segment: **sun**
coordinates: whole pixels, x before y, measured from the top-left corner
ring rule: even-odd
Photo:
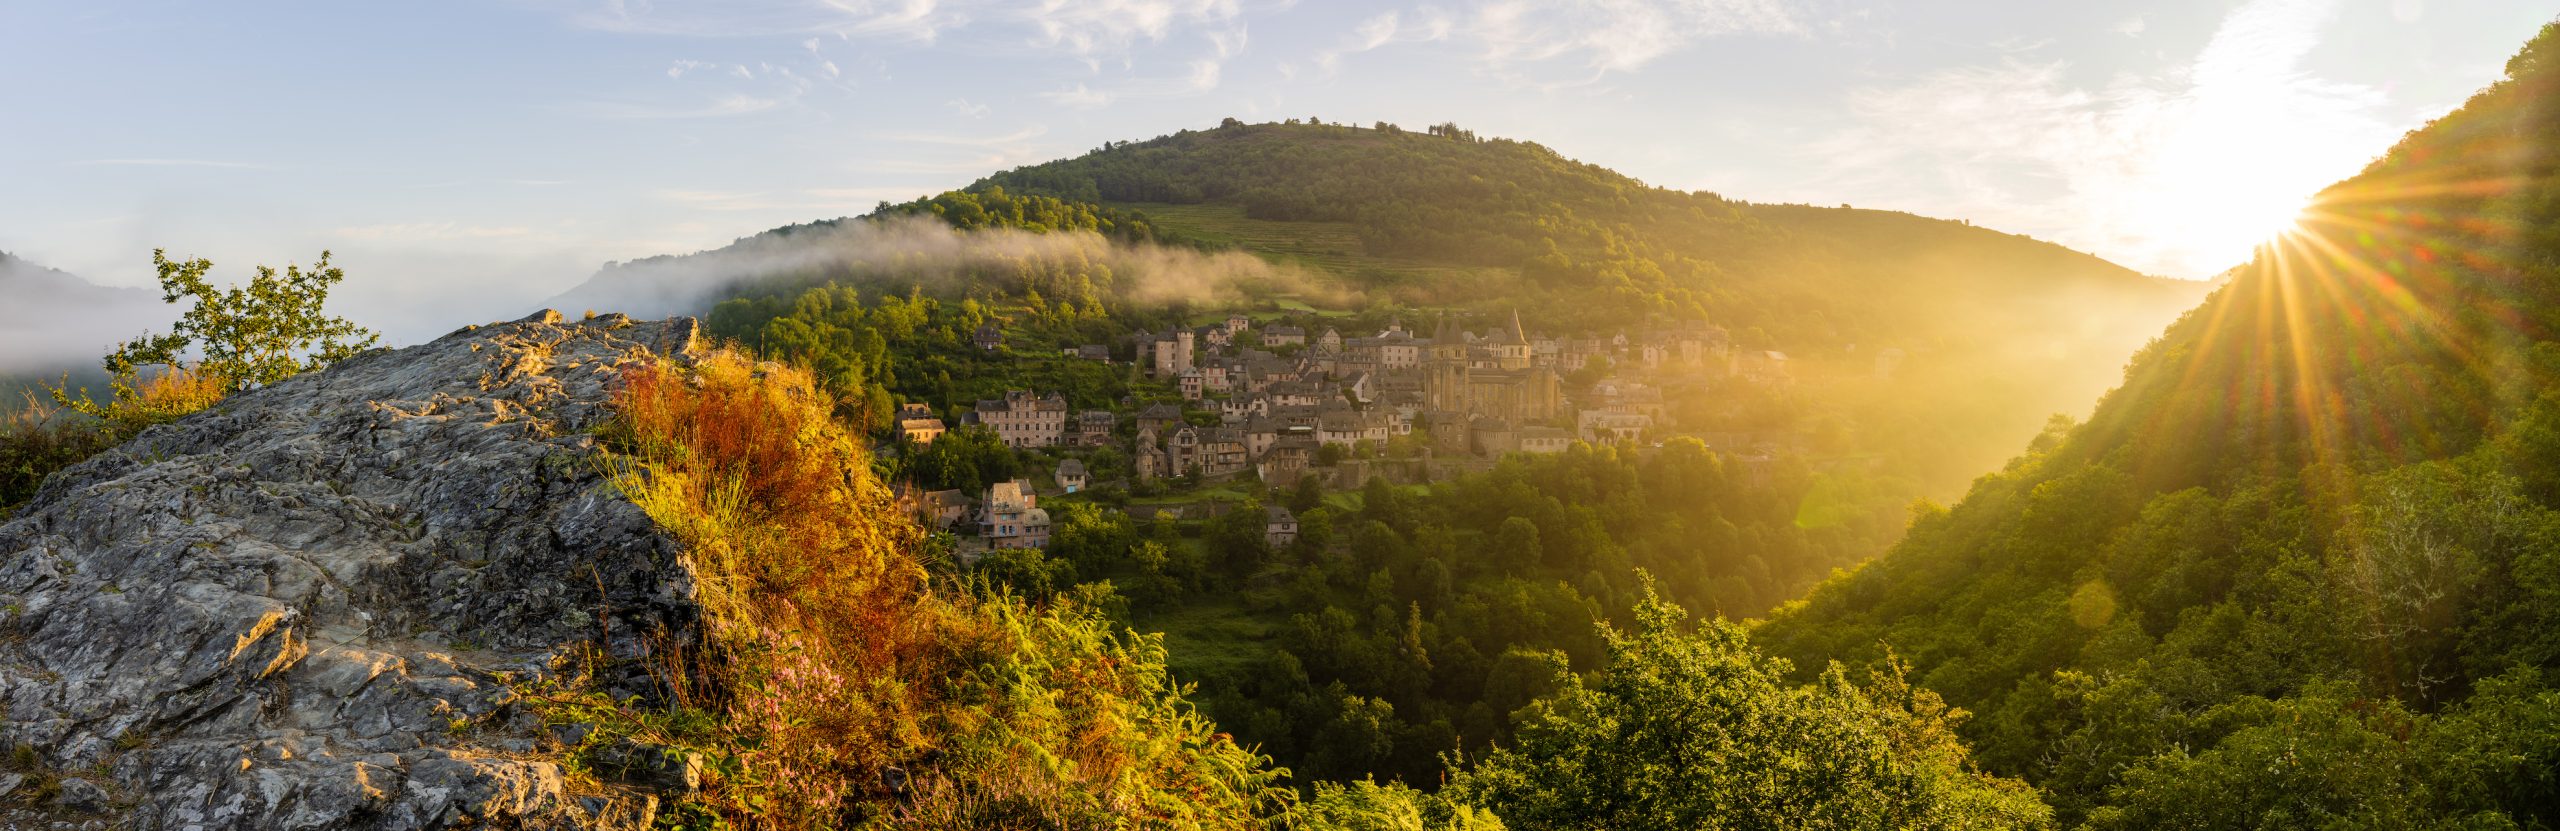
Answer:
[[[2246,171],[2230,170],[2221,196],[2196,205],[2197,221],[2212,237],[2249,248],[2299,231],[2304,213],[2311,201],[2310,196],[2284,182],[2252,181]]]
[[[2298,233],[2319,184],[2266,154],[2218,148],[2221,152],[2180,154],[2183,158],[2164,159],[2129,189],[2122,206],[2128,230],[2152,242],[2156,261],[2191,274],[2211,274],[2249,260],[2261,245]]]

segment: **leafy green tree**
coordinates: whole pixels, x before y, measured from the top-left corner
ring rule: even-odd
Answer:
[[[1325,491],[1321,478],[1314,475],[1302,475],[1294,485],[1287,500],[1287,505],[1293,513],[1303,515],[1323,504]]]
[[[1861,688],[1835,665],[1812,687],[1789,687],[1784,680],[1788,664],[1752,651],[1740,626],[1716,620],[1689,634],[1678,630],[1686,612],[1657,598],[1648,585],[1632,632],[1604,627],[1610,662],[1591,684],[1567,674],[1558,693],[1533,705],[1512,746],[1499,748],[1451,782],[1453,798],[1492,810],[1517,829],[1876,828],[2002,829],[2045,826],[2051,812],[2022,784],[1975,771],[1953,729],[1962,716],[1888,670]]]
[[[1048,556],[1043,550],[1035,548],[1015,548],[988,551],[975,562],[975,569],[994,583],[1009,587],[1025,597],[1035,599],[1046,598],[1075,584],[1077,569],[1073,561]]]
[[[1494,564],[1505,573],[1526,574],[1539,564],[1542,550],[1537,524],[1527,518],[1515,516],[1504,520],[1493,536],[1488,552]]]
[[[1249,499],[1235,505],[1212,521],[1208,541],[1218,554],[1220,567],[1229,574],[1241,577],[1252,575],[1268,562],[1271,550],[1267,535],[1267,514],[1260,501]]]
[[[1317,733],[1309,760],[1310,773],[1329,779],[1348,780],[1387,766],[1395,749],[1395,737],[1401,725],[1391,704],[1385,700],[1345,694],[1332,720]]]
[[[163,249],[154,249],[153,260],[166,303],[174,304],[191,297],[193,305],[166,334],[148,335],[121,344],[103,360],[107,372],[124,379],[151,365],[181,366],[222,380],[235,390],[251,389],[351,357],[378,342],[379,336],[344,319],[323,314],[331,288],[345,279],[344,271],[330,264],[330,252],[324,251],[309,271],[290,263],[282,274],[262,264],[249,285],[217,289],[206,276],[214,264],[203,258],[181,262],[168,260]],[[191,349],[201,357],[191,363],[185,360]]]
[[[214,264],[203,258],[181,262],[168,260],[163,249],[155,249],[153,259],[165,301],[173,305],[190,298],[192,305],[166,334],[150,334],[122,343],[102,361],[111,378],[112,397],[107,403],[57,387],[48,390],[58,403],[80,413],[104,419],[123,433],[207,407],[223,394],[265,385],[351,357],[378,342],[379,336],[344,319],[322,313],[331,287],[344,280],[344,271],[330,264],[326,250],[309,271],[291,263],[282,274],[263,264],[248,285],[216,288],[206,276]],[[144,382],[142,372],[153,365],[168,368],[163,376]]]

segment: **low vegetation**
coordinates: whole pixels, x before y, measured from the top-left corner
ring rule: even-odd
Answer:
[[[655,670],[673,692],[663,701],[618,704],[609,723],[708,755],[715,773],[696,810],[740,827],[1087,827],[1120,823],[1179,828],[1247,828],[1286,811],[1291,798],[1266,760],[1239,747],[1190,708],[1164,670],[1160,640],[1118,632],[1087,607],[1068,601],[1039,605],[933,578],[921,536],[891,503],[854,434],[831,419],[834,403],[807,372],[718,353],[685,368],[666,363],[630,373],[607,439],[616,449],[616,485],[686,545],[708,617],[702,644]],[[596,718],[592,706],[554,717]]]
[[[172,261],[159,249],[152,254],[166,301],[191,304],[167,334],[148,335],[119,345],[101,361],[109,376],[110,396],[101,402],[85,388],[73,391],[66,382],[45,385],[50,405],[28,393],[25,404],[0,417],[0,520],[32,497],[47,475],[128,440],[143,429],[209,408],[229,394],[270,383],[350,357],[377,343],[379,337],[347,320],[323,314],[329,288],[345,279],[325,251],[310,270],[290,264],[282,274],[264,265],[246,286],[216,287],[207,277],[213,265],[209,260]]]

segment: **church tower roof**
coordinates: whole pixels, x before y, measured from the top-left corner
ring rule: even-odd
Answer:
[[[1502,344],[1526,344],[1528,341],[1521,323],[1516,308],[1511,313],[1509,324],[1507,328],[1498,328],[1492,338],[1495,343]]]
[[[1464,337],[1452,316],[1442,314],[1439,319],[1431,339],[1434,344],[1458,344],[1463,343]]]

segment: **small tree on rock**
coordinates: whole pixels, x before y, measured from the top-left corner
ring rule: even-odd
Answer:
[[[160,248],[152,255],[166,303],[192,298],[193,306],[164,334],[149,334],[121,344],[102,361],[113,377],[114,398],[106,404],[56,388],[51,391],[58,402],[80,412],[118,422],[165,420],[202,407],[226,393],[251,389],[343,360],[377,344],[379,336],[343,318],[328,316],[323,311],[331,287],[344,280],[344,271],[330,264],[330,253],[325,250],[309,271],[290,263],[282,273],[263,265],[247,286],[216,288],[206,276],[213,265],[209,260],[171,261]],[[136,382],[142,370],[158,364],[172,371],[146,387]],[[154,392],[174,385],[194,391],[182,401],[170,401],[168,395]]]

